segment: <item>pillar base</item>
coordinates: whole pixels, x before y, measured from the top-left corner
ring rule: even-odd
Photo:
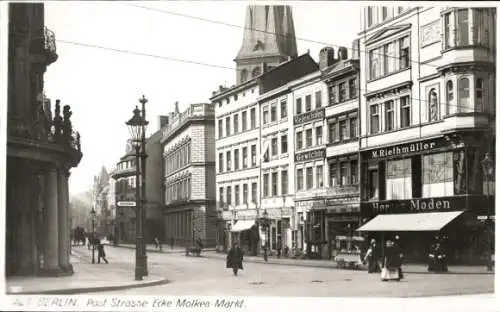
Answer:
[[[43,277],[53,277],[64,276],[64,275],[61,268],[59,267],[55,267],[57,268],[43,268],[39,270],[38,275],[38,276]]]
[[[72,264],[69,264],[65,265],[60,265],[61,271],[67,275],[72,275],[74,274],[74,270]]]

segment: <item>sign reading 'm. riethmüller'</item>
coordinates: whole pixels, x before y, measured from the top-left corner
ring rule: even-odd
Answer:
[[[385,158],[385,157],[400,156],[417,153],[429,151],[445,146],[445,140],[441,139],[434,139],[436,140],[431,140],[415,142],[402,144],[394,146],[376,149],[366,153],[365,157],[372,159]]]

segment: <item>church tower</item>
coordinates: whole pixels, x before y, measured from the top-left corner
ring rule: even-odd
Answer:
[[[237,71],[236,82],[240,84],[259,75],[277,65],[290,59],[297,57],[297,48],[292,15],[292,10],[290,6],[267,5],[249,5],[246,12],[245,29],[241,48],[235,60]]]

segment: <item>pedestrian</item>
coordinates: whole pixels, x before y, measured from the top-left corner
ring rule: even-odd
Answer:
[[[264,243],[263,248],[264,254],[263,252],[264,261],[267,262],[268,260],[268,254],[267,249],[268,251],[267,243]]]
[[[170,238],[170,245],[172,251],[174,248],[175,240],[173,236]]]
[[[398,268],[398,274],[400,279],[403,279],[404,276],[402,270],[403,253],[400,242],[400,239],[398,235],[396,235],[395,238],[393,247],[397,255],[399,255],[400,260],[400,264]]]
[[[234,276],[238,276],[237,275],[239,269],[243,270],[243,264],[242,266],[243,256],[243,252],[236,242],[235,242],[229,252],[227,256],[226,263],[226,268],[232,268]]]
[[[106,259],[106,255],[104,250],[104,246],[100,240],[98,238],[96,242],[96,243],[98,251],[98,265],[100,262],[101,257],[107,265],[108,264],[108,260]]]
[[[279,259],[281,256],[281,251],[282,247],[281,240],[278,240],[277,245],[277,258]]]
[[[379,273],[381,270],[379,262],[380,260],[380,252],[375,239],[372,239],[368,250],[365,256],[364,261],[364,262],[368,262],[368,273]]]
[[[155,237],[154,239],[155,249],[159,249],[159,241],[158,237]]]
[[[394,242],[391,240],[386,240],[386,247],[384,255],[383,263],[383,267],[381,271],[381,277],[382,281],[394,280],[399,281],[400,279],[399,272],[399,268],[401,264],[399,251],[394,248]]]

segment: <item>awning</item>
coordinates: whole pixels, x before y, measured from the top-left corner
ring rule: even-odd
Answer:
[[[238,220],[235,225],[232,226],[231,231],[232,232],[238,232],[250,229],[254,224],[255,226],[255,220]]]
[[[373,219],[364,225],[357,229],[357,231],[433,231],[438,231],[454,219],[463,213],[463,211],[453,211],[449,212],[420,213],[406,214],[390,214],[378,215]]]

